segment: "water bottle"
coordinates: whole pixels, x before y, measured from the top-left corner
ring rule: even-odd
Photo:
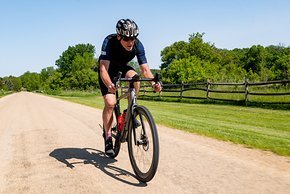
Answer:
[[[122,131],[124,127],[126,114],[126,110],[124,110],[121,116],[120,114],[118,117],[118,131]]]

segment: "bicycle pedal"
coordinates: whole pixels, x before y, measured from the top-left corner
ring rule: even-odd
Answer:
[[[115,132],[116,130],[117,132],[117,127],[115,126],[116,127],[112,127],[111,130]]]

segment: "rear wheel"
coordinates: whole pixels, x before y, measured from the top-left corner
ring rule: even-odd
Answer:
[[[155,123],[152,116],[147,108],[143,106],[137,106],[134,110],[134,118],[131,118],[129,124],[128,143],[128,147],[131,165],[137,177],[137,179],[143,182],[148,182],[154,177],[157,170],[159,159],[159,144],[158,135]]]

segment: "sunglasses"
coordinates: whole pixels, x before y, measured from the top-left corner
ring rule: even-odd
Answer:
[[[122,40],[124,40],[125,42],[132,41],[133,41],[137,38],[133,37],[123,37]]]

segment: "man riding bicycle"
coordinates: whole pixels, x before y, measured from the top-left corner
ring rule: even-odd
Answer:
[[[108,36],[104,39],[102,47],[101,54],[99,58],[99,83],[105,104],[102,115],[104,132],[103,136],[105,141],[105,153],[109,156],[114,155],[111,133],[111,128],[113,117],[113,113],[114,107],[116,103],[116,98],[115,94],[116,88],[112,81],[114,77],[116,77],[119,71],[123,72],[122,73],[122,77],[133,77],[136,73],[135,69],[127,64],[136,56],[142,74],[147,78],[153,78],[151,71],[147,63],[144,48],[141,42],[137,37],[139,33],[139,30],[137,25],[133,20],[129,19],[121,19],[117,22],[116,29],[117,34],[112,34]],[[157,92],[161,92],[161,87],[160,83],[151,82],[153,89]],[[138,92],[140,85],[138,82],[133,85]]]

